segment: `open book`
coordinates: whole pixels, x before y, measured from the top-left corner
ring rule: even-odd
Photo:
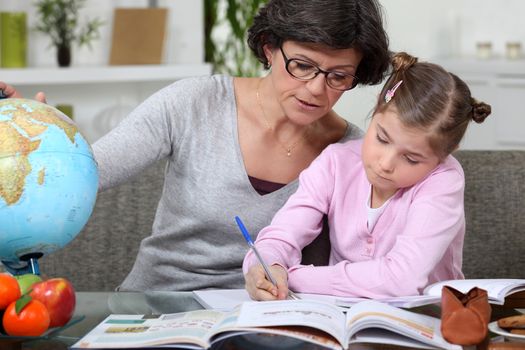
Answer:
[[[245,289],[208,289],[193,291],[194,299],[207,309],[230,310],[244,302],[251,301],[251,298]],[[424,295],[414,295],[416,296],[394,297],[378,299],[375,300],[392,306],[404,308],[410,308],[437,303],[441,300],[439,297]],[[302,293],[294,293],[302,299],[320,301],[338,306],[343,310],[356,304],[371,299],[360,297],[341,297],[330,295]]]
[[[489,303],[493,304],[502,305],[505,303],[505,298],[519,292],[525,291],[525,279],[466,279],[464,280],[448,280],[435,283],[426,287],[421,295],[411,296],[394,297],[381,299],[379,301],[399,307],[409,308],[424,305],[438,303],[441,301],[441,295],[443,286],[447,285],[463,293],[467,293],[471,289],[475,287],[481,288],[487,291]],[[336,304],[343,307],[355,305],[355,298],[340,298],[336,300]]]
[[[474,287],[478,287],[487,291],[489,303],[501,305],[505,304],[505,298],[511,295],[525,290],[525,279],[466,279],[464,280],[451,280],[434,283],[426,288],[425,289],[423,294],[427,295],[441,297],[442,286],[446,285],[456,289],[463,293],[467,292]]]
[[[297,347],[306,342],[332,349],[344,349],[355,343],[373,343],[392,344],[420,348],[439,348],[457,350],[462,347],[445,342],[440,332],[440,320],[433,317],[415,313],[374,301],[364,301],[353,306],[346,314],[334,305],[318,301],[295,300],[291,301],[247,302],[228,312],[216,310],[202,310],[148,317],[137,315],[111,315],[75,344],[71,348],[107,349],[116,348],[122,349],[167,346],[197,349],[206,349],[215,343],[228,341],[240,348],[254,348],[263,344],[270,348],[272,343],[277,345],[296,343]]]
[[[441,299],[441,293],[443,285],[448,285],[464,293],[468,292],[472,287],[478,287],[487,290],[490,303],[502,305],[505,301],[505,297],[525,290],[525,279],[469,279],[465,280],[451,280],[434,283],[426,288],[421,295],[404,296],[383,298],[375,300],[389,305],[404,308],[411,308],[426,305],[439,303]],[[195,299],[204,307],[208,309],[213,309],[228,310],[232,309],[241,303],[251,300],[245,289],[209,289],[207,290],[199,290],[193,292]],[[350,307],[358,303],[370,299],[359,297],[341,297],[328,295],[301,293],[295,293],[301,298],[307,300],[315,300],[322,301],[346,308]]]

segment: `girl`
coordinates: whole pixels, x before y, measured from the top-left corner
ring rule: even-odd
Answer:
[[[425,286],[436,281],[463,278],[461,270],[464,232],[464,209],[463,205],[464,175],[460,165],[450,154],[457,148],[471,119],[480,124],[490,113],[490,106],[472,99],[468,86],[455,75],[434,64],[418,63],[417,59],[405,53],[398,53],[393,58],[394,71],[381,92],[369,127],[363,140],[356,140],[329,146],[300,176],[299,188],[276,215],[271,224],[258,234],[256,245],[264,260],[271,265],[272,273],[277,282],[276,287],[265,278],[264,271],[251,251],[245,257],[243,266],[247,290],[252,298],[260,300],[285,299],[289,289],[299,292],[378,298],[382,297],[419,294]],[[329,266],[300,265],[302,248],[309,244],[321,231],[323,214],[328,215],[331,246]]]

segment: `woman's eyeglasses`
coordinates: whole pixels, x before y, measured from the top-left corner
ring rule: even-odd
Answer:
[[[341,91],[346,91],[354,88],[357,84],[358,78],[352,74],[332,71],[326,71],[307,61],[295,58],[288,59],[281,46],[280,49],[284,59],[287,72],[293,77],[300,80],[311,80],[318,76],[321,73],[325,75],[326,84],[333,89]]]

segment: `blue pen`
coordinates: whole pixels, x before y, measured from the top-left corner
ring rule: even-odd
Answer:
[[[252,239],[241,219],[236,215],[235,219],[239,228],[248,244],[253,251],[257,257],[271,283],[275,286],[277,286],[276,281],[271,274],[267,264],[264,261],[256,248]],[[296,295],[289,289],[289,298],[297,300],[301,298]]]
[[[8,98],[6,97],[8,96],[4,93],[3,89],[0,89],[0,99]]]

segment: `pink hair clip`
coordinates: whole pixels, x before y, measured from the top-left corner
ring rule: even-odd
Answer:
[[[404,80],[400,80],[399,82],[394,85],[391,89],[387,90],[387,91],[384,98],[385,102],[386,103],[387,103],[393,98],[396,91],[399,87],[403,81]]]

